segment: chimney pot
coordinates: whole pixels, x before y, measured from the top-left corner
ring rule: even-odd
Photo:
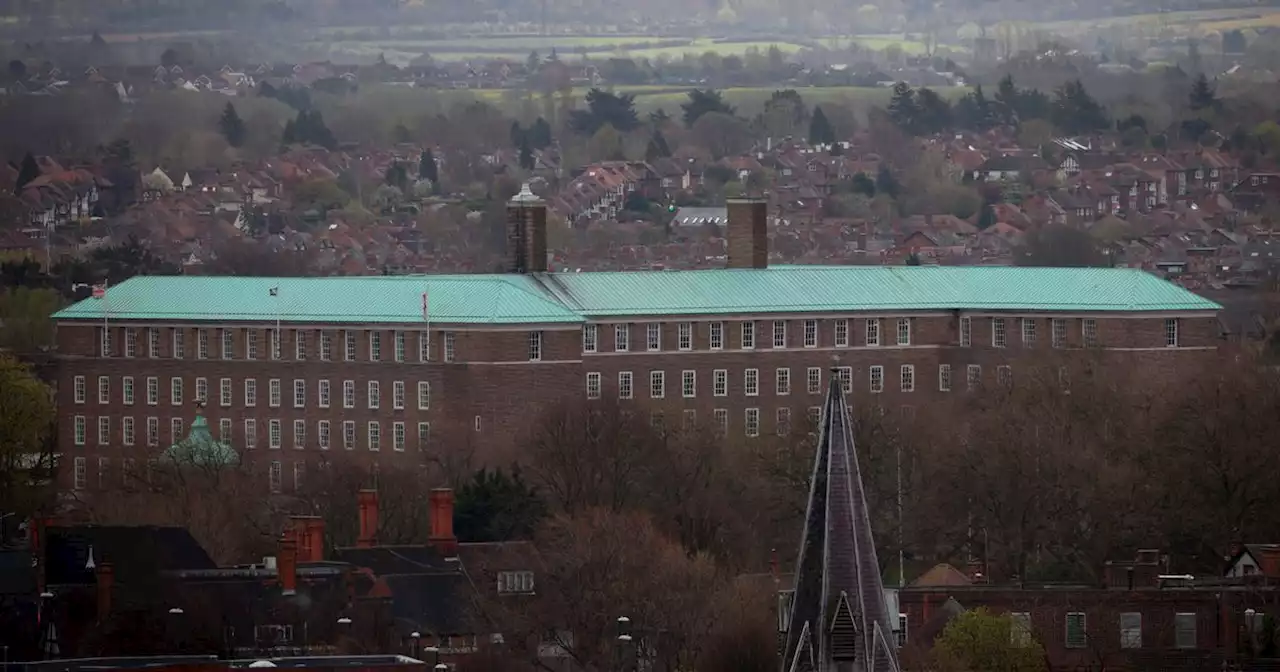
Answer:
[[[297,561],[298,545],[294,531],[288,530],[280,541],[279,554],[277,560],[277,573],[282,595],[289,596],[296,594],[297,580]]]
[[[357,493],[359,516],[359,535],[357,541],[357,547],[364,548],[369,548],[377,545],[377,534],[379,525],[378,512],[378,496],[376,490],[364,489]]]
[[[767,267],[769,250],[767,220],[767,200],[756,198],[743,198],[739,199],[726,199],[727,221],[726,230],[728,268],[753,268],[762,269]]]
[[[526,183],[520,192],[507,203],[507,257],[506,270],[511,273],[533,273],[546,272],[548,268],[547,257],[547,207],[545,202],[534,194]]]

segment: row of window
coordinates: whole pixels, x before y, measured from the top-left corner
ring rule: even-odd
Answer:
[[[88,487],[88,457],[75,457],[73,463],[73,489],[82,491]],[[268,474],[268,487],[271,493],[280,493],[283,489],[283,463],[279,461],[272,461],[267,464]],[[106,457],[98,457],[97,462],[97,488],[109,488],[111,476],[111,460]],[[302,461],[293,462],[293,485],[295,490],[301,490],[305,481],[306,463]],[[137,477],[134,460],[126,457],[122,462],[120,474],[125,485],[129,485],[129,479]],[[147,459],[147,470],[143,477],[149,479],[157,463],[155,458]]]
[[[315,395],[315,407],[325,409],[333,404],[333,385],[329,379],[316,380]],[[235,400],[233,378],[219,378],[218,383],[218,405],[224,408],[233,407]],[[375,410],[381,407],[383,394],[380,381],[373,380],[366,383],[365,404],[368,409]],[[168,394],[171,405],[180,406],[184,404],[185,382],[183,377],[173,377],[169,379]],[[342,408],[356,409],[358,399],[356,381],[341,380]],[[268,379],[267,384],[267,405],[275,409],[283,404],[282,379]],[[292,384],[292,404],[294,408],[306,408],[308,395],[307,380],[293,379]],[[256,407],[258,402],[258,380],[250,378],[243,381],[242,403],[245,408]],[[406,406],[406,382],[392,381],[390,406],[394,410],[404,410]],[[156,377],[145,377],[145,404],[154,406],[160,403],[160,379]],[[136,404],[137,393],[134,376],[123,376],[121,380],[121,398],[124,405]],[[417,381],[416,402],[419,411],[430,410],[431,388],[429,381]],[[97,398],[99,404],[111,404],[111,376],[99,376],[97,380]],[[73,400],[75,404],[85,404],[87,400],[87,381],[85,376],[75,376],[73,380]],[[195,381],[194,399],[199,403],[209,403],[209,378],[197,377]]]
[[[431,340],[429,331],[366,331],[367,358],[359,361],[358,332],[349,330],[337,331],[290,329],[293,342],[293,360],[306,361],[311,353],[309,334],[314,334],[315,355],[321,361],[334,361],[335,339],[340,339],[342,361],[384,362],[384,333],[389,333],[393,362],[407,362],[408,334],[415,333],[414,342],[419,363],[431,361]],[[212,359],[212,341],[217,344],[218,358],[225,360],[257,360],[261,358],[259,332],[266,333],[261,346],[270,360],[283,360],[282,329],[216,329],[196,328],[195,354],[197,359]],[[141,357],[141,349],[145,347],[146,358],[161,358],[161,329],[152,327],[141,330],[124,327],[124,358]],[[184,360],[187,356],[187,329],[170,328],[169,358]],[[100,356],[107,357],[114,355],[112,328],[98,327]],[[443,361],[455,361],[455,333],[443,332]]]
[[[724,322],[711,322],[707,324],[706,340],[709,350],[720,350],[725,348],[726,334]],[[677,324],[677,350],[690,351],[694,349],[694,322],[682,322]],[[644,349],[651,352],[662,350],[662,323],[646,323]],[[599,351],[599,325],[589,323],[582,328],[582,348],[584,353],[595,353]],[[614,352],[628,352],[631,348],[631,324],[614,324]],[[782,349],[789,347],[788,330],[788,321],[776,320],[772,322],[771,348]],[[740,327],[740,349],[749,350],[756,348],[757,322],[741,322]],[[881,318],[865,318],[865,345],[878,347],[881,343]],[[803,347],[811,348],[819,346],[818,319],[807,319],[802,324]],[[895,343],[900,346],[911,345],[912,318],[902,317],[896,319],[896,332]],[[834,346],[839,347],[849,347],[849,319],[834,321]]]
[[[224,418],[218,421],[218,440],[249,450],[258,448],[258,421],[254,419],[243,419],[243,434],[239,437],[233,436],[233,419]],[[417,435],[411,438],[407,433],[407,422],[391,422],[391,446],[394,451],[403,452],[409,440],[416,439],[419,451],[430,443],[430,422],[416,423]],[[267,423],[267,448],[277,450],[283,447],[285,441],[283,421],[271,418]],[[124,446],[137,446],[138,430],[133,416],[120,417],[120,443]],[[370,420],[366,426],[364,447],[373,452],[380,451],[382,444],[382,422]],[[109,446],[113,443],[112,416],[97,416],[96,421],[96,443],[100,446]],[[314,440],[320,450],[330,450],[332,443],[331,430],[334,424],[329,420],[318,420]],[[304,449],[308,446],[307,420],[293,420],[290,443],[294,449]],[[145,445],[154,447],[161,446],[160,417],[145,417]],[[341,448],[350,451],[357,447],[357,423],[353,421],[341,421]],[[73,417],[73,439],[76,446],[87,445],[88,420],[86,416],[78,415]],[[185,439],[183,418],[175,417],[170,419],[168,445]]]
[[[1139,612],[1122,612],[1119,619],[1119,637],[1120,647],[1124,649],[1139,649],[1143,647],[1143,614]],[[1197,615],[1193,613],[1175,613],[1174,618],[1174,646],[1178,649],[1198,649],[1197,634]],[[1068,612],[1065,618],[1064,647],[1071,649],[1080,649],[1088,647],[1087,615],[1083,612]],[[1033,635],[1031,614],[1027,612],[1015,612],[1010,614],[1012,620],[1011,631],[1011,642],[1016,646],[1028,646],[1032,643]]]
[[[649,399],[665,399],[667,394],[666,372],[662,370],[649,371]],[[748,397],[760,396],[760,369],[749,368],[742,371],[742,394]],[[680,376],[680,396],[684,398],[697,398],[698,371],[685,369]],[[913,392],[917,389],[915,365],[905,364],[898,368],[898,389],[903,392]],[[725,397],[729,396],[729,370],[716,368],[712,373],[712,397]],[[774,379],[774,393],[779,396],[792,394],[791,368],[775,368]],[[868,368],[868,389],[872,394],[886,391],[885,366],[873,365]],[[618,374],[617,389],[619,399],[631,399],[635,397],[634,372],[621,370]],[[819,367],[807,367],[805,379],[805,392],[812,395],[821,393],[823,388],[823,369]],[[588,399],[598,399],[602,397],[603,377],[600,372],[588,372],[586,376],[586,394]],[[938,367],[938,391],[949,393],[952,389],[952,365],[943,364]],[[967,365],[965,372],[967,389],[975,389],[981,384],[983,368],[979,365]],[[848,366],[836,368],[845,393],[853,392],[853,368]],[[997,366],[997,378],[1000,385],[1012,384],[1012,372],[1008,365]]]

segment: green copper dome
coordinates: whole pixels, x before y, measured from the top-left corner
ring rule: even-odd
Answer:
[[[207,420],[198,413],[187,437],[165,450],[161,459],[181,465],[189,465],[205,467],[230,466],[238,464],[240,460],[238,453],[227,444],[216,440],[211,434]]]

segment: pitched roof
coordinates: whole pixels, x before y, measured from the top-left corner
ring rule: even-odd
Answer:
[[[423,323],[421,294],[428,293],[430,321],[449,324],[500,324],[575,323],[598,317],[625,316],[912,310],[1075,311],[1217,311],[1221,306],[1140,270],[1111,268],[1079,268],[820,266],[778,266],[765,269],[719,269],[675,272],[653,271],[569,273],[277,278],[197,276],[137,276],[109,289],[106,299],[86,299],[54,314],[54,319],[154,319],[234,321]]]

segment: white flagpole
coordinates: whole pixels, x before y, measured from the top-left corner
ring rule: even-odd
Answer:
[[[429,297],[429,293],[425,290],[422,295],[422,313],[426,329],[425,332],[427,340],[427,359],[430,360],[431,338],[430,328]]]
[[[103,285],[103,295],[101,300],[103,309],[104,336],[103,337],[104,341],[108,346],[107,351],[102,354],[105,356],[110,356],[114,350],[114,343],[109,330],[109,280],[104,278]]]

